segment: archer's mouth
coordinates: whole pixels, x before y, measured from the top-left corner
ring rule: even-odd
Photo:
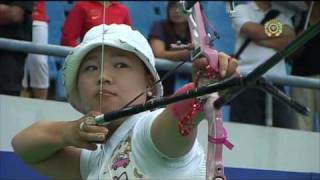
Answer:
[[[117,96],[117,94],[109,90],[103,89],[101,91],[99,90],[97,94],[99,96],[109,97],[113,96]]]

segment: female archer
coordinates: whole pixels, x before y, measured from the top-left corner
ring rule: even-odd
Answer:
[[[162,85],[158,84],[153,87],[154,82],[158,81],[159,77],[155,68],[154,56],[148,42],[138,31],[132,30],[130,26],[124,25],[102,25],[91,28],[86,34],[82,42],[67,56],[64,66],[64,83],[68,101],[76,109],[86,115],[77,120],[61,122],[38,121],[20,132],[13,138],[12,143],[14,150],[22,159],[26,163],[47,176],[59,179],[116,179],[120,177],[127,177],[131,179],[205,179],[205,156],[204,151],[197,141],[197,124],[203,119],[199,111],[194,119],[194,126],[188,136],[182,136],[178,130],[178,122],[180,117],[192,108],[193,100],[184,100],[153,111],[146,111],[127,117],[120,118],[102,126],[97,125],[94,117],[100,114],[118,110],[123,107],[140,93],[146,90],[148,91],[135,100],[131,105],[142,104],[148,101],[162,96]],[[219,68],[221,79],[236,74],[237,61],[223,53],[219,53]],[[193,65],[197,69],[201,69],[208,65],[207,58],[201,58],[194,61]],[[192,88],[192,84],[188,84],[175,93],[184,92]]]

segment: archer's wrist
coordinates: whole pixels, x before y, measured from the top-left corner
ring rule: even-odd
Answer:
[[[201,103],[200,100],[194,98],[181,101],[174,103],[173,104],[169,106],[174,117],[179,120],[179,119],[183,118],[181,117],[190,110],[194,104],[198,102],[202,105],[206,102],[206,96],[203,96],[203,98],[201,98]],[[193,82],[185,85],[181,88],[176,91],[175,94],[175,95],[185,93],[190,90],[194,89],[194,84]],[[202,108],[198,111],[194,117],[194,122],[196,125],[199,124],[204,117],[204,114]]]
[[[193,99],[187,99],[171,104],[173,105],[169,105],[169,107],[173,115],[176,119],[180,119],[192,106],[192,104],[196,101]],[[194,83],[188,83],[179,89],[174,93],[175,95],[185,93],[188,91],[193,89],[194,87]]]
[[[203,99],[200,100],[196,98],[192,98],[194,99],[189,99],[182,101],[180,101],[169,106],[169,108],[171,111],[172,115],[178,122],[178,127],[179,131],[182,136],[186,136],[193,132],[197,127],[197,126],[201,121],[203,118],[203,112],[202,114],[203,108],[203,103],[207,100]],[[190,90],[194,89],[194,85],[193,83],[189,83],[184,86],[178,90],[175,94],[178,94],[185,93]]]

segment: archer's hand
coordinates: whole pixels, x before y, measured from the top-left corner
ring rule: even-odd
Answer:
[[[238,66],[237,59],[233,58],[222,52],[219,52],[218,55],[219,73],[218,77],[209,77],[211,78],[215,78],[222,79],[233,76],[239,76],[239,71],[237,67]],[[205,70],[205,68],[209,63],[207,58],[206,57],[202,57],[193,61],[193,68],[195,68],[197,70]],[[206,75],[204,78],[208,78]]]
[[[98,146],[95,144],[102,143],[106,140],[106,135],[108,134],[108,130],[106,127],[102,126],[98,126],[95,121],[94,117],[101,114],[102,113],[92,111],[78,120],[74,121],[70,127],[66,128],[66,132],[64,134],[64,141],[66,146],[74,146],[79,148],[83,148],[91,150],[95,150]]]

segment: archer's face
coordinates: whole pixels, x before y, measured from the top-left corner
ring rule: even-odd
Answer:
[[[148,74],[144,64],[138,57],[131,53],[111,47],[105,46],[104,49],[104,56],[103,67],[102,64],[102,48],[100,47],[94,49],[85,56],[80,67],[78,74],[78,88],[82,105],[87,111],[89,110],[100,111],[100,105],[101,107],[101,113],[104,113],[117,110],[126,105],[130,101],[152,84],[152,76]],[[145,95],[143,95],[132,104],[138,104],[143,103],[147,100]],[[102,87],[102,91],[100,91],[100,86]]]

